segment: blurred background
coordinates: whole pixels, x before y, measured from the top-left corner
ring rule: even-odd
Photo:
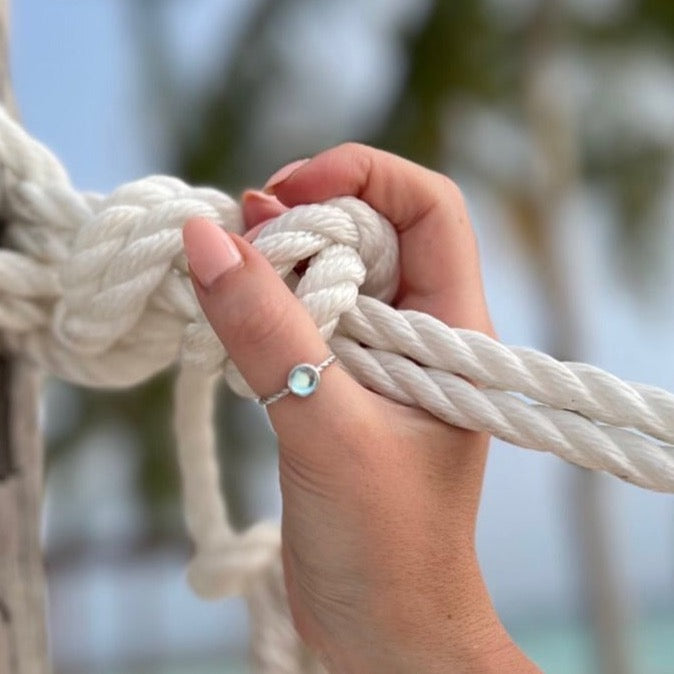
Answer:
[[[674,3],[667,0],[118,0],[13,1],[12,73],[25,126],[59,155],[80,189],[103,191],[149,173],[169,173],[236,194],[245,186],[260,185],[281,164],[349,139],[384,147],[451,175],[464,190],[480,239],[488,297],[498,332],[505,343],[530,345],[565,359],[587,360],[620,376],[674,390],[674,306]],[[171,377],[170,372],[132,391],[92,392],[49,381],[44,402],[48,471],[44,533],[50,589],[50,629],[55,669],[60,674],[198,674],[247,671],[247,617],[240,601],[207,604],[192,595],[183,575],[190,548],[183,528],[171,427]],[[551,673],[661,674],[674,672],[674,499],[570,467],[556,458],[493,442],[478,533],[482,565],[497,608],[511,634],[544,670]],[[280,514],[274,441],[261,411],[221,391],[218,420],[224,486],[237,527]]]

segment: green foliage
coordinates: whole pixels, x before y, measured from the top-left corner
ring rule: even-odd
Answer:
[[[645,27],[655,32],[660,33],[669,43],[670,48],[672,48],[672,40],[674,40],[674,4],[669,0],[641,0],[641,2],[635,4],[634,15],[637,20]]]
[[[437,166],[441,163],[444,137],[447,131],[447,108],[453,98],[463,95],[477,95],[492,99],[511,82],[513,71],[507,49],[507,39],[490,18],[483,4],[469,0],[458,0],[454,2],[434,2],[419,30],[402,37],[407,59],[407,69],[396,99],[381,122],[380,128],[368,142],[430,166]]]

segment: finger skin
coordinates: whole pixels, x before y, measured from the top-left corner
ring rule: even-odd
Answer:
[[[248,235],[251,229],[258,227],[265,222],[279,215],[288,210],[288,207],[280,203],[277,198],[260,190],[246,190],[243,194],[241,200],[242,211],[244,222]],[[254,237],[245,236],[247,240],[253,240]]]

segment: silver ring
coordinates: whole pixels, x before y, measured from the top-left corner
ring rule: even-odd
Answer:
[[[261,406],[267,406],[281,399],[290,394],[300,397],[307,397],[314,393],[318,388],[320,381],[320,375],[324,370],[337,360],[336,354],[331,353],[327,358],[318,365],[314,365],[307,363],[301,363],[293,367],[290,371],[287,378],[287,386],[278,392],[268,396],[258,398],[257,401]]]

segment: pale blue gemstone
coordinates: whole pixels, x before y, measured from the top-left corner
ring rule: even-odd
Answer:
[[[320,379],[320,374],[316,367],[310,364],[301,364],[294,367],[289,373],[287,382],[289,390],[294,394],[301,397],[306,397],[310,395],[317,389]]]

